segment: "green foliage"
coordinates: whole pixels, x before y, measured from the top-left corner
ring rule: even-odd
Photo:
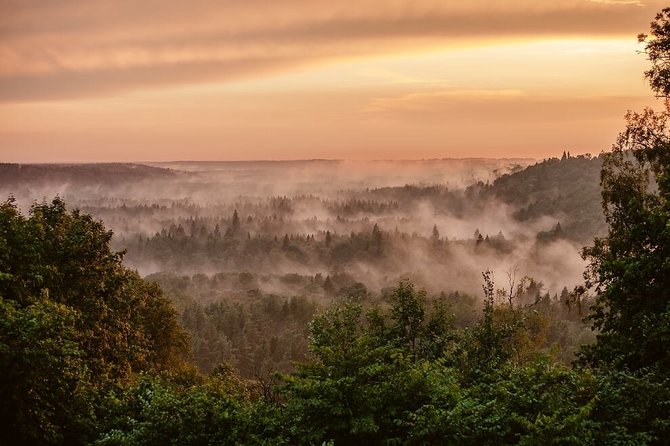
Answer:
[[[257,375],[266,376],[276,371],[289,372],[294,361],[305,361],[307,354],[307,325],[316,310],[315,302],[303,297],[284,298],[279,296],[250,294],[243,300],[232,302],[223,300],[206,305],[192,303],[185,308],[180,317],[180,321],[189,332],[192,343],[191,361],[204,372],[208,372],[222,362],[228,362],[242,377],[251,378]]]
[[[507,363],[483,376],[469,385],[455,383],[451,380],[444,380],[445,373],[442,369],[432,377],[434,388],[431,394],[431,400],[412,416],[409,444],[442,444],[465,445],[496,444],[555,444],[572,445],[594,444],[592,440],[594,423],[589,419],[592,404],[593,382],[588,375],[582,375],[540,359],[523,366]]]
[[[185,338],[176,324],[174,311],[156,286],[144,283],[136,273],[121,266],[121,253],[111,252],[109,245],[112,234],[99,222],[77,211],[67,212],[64,201],[56,197],[51,204],[36,204],[31,208],[29,219],[21,216],[11,198],[0,207],[0,219],[2,230],[0,237],[0,267],[3,297],[24,305],[45,298],[65,305],[79,312],[81,317],[77,321],[78,339],[92,373],[113,380],[127,376],[130,372],[156,366],[162,366],[184,347]]]
[[[494,284],[490,270],[483,273],[484,283],[483,288],[485,297],[482,318],[467,334],[461,348],[461,362],[466,374],[493,371],[512,356],[507,339],[520,327],[519,323],[499,325],[495,319]]]
[[[391,297],[392,305],[390,313],[390,317],[392,324],[390,328],[391,334],[399,345],[404,346],[412,353],[416,352],[417,348],[417,343],[422,330],[422,326],[425,316],[424,304],[426,297],[426,291],[422,290],[416,293],[414,289],[414,285],[408,282],[401,282],[395,290]]]
[[[582,444],[581,439],[587,438],[594,423],[589,419],[595,385],[589,374],[579,374],[540,358],[520,365],[511,361],[509,339],[521,326],[502,324],[493,316],[498,309],[493,300],[493,284],[485,274],[487,299],[482,318],[476,327],[459,337],[441,309],[426,312],[424,291],[415,291],[412,284],[403,282],[393,291],[390,310],[371,309],[364,317],[361,304],[350,303],[333,308],[315,319],[311,325],[310,345],[317,360],[300,366],[295,374],[284,377],[285,384],[281,389],[286,401],[285,411],[290,421],[292,441],[298,444],[317,444],[331,439],[336,444],[533,444],[546,441],[556,444]],[[467,359],[459,362],[454,355]],[[434,343],[430,348],[417,348]]]
[[[670,380],[667,376],[667,371],[654,371],[643,369],[636,372],[612,370],[597,375],[598,383],[597,401],[594,407],[592,418],[597,424],[596,436],[599,444],[627,445],[634,444],[666,444],[670,434]]]
[[[245,389],[237,382],[216,376],[183,385],[175,384],[173,380],[155,376],[143,376],[134,384],[125,389],[115,401],[114,415],[108,423],[109,428],[94,444],[99,445],[205,445],[212,444],[225,445],[248,444],[247,430],[252,423],[253,409],[244,396]]]
[[[501,200],[516,207],[514,215],[519,221],[529,222],[548,215],[561,219],[560,233],[555,230],[548,233],[539,233],[540,241],[549,241],[553,239],[566,237],[582,243],[590,243],[593,237],[605,233],[606,225],[599,207],[600,188],[598,182],[603,158],[580,155],[572,157],[567,156],[562,159],[552,158],[536,164],[516,173],[505,175],[496,180],[486,191],[486,195],[491,195],[497,200]]]
[[[289,402],[286,409],[292,422],[292,434],[297,443],[312,444],[332,439],[337,444],[392,444],[403,439],[405,434],[402,424],[408,413],[419,408],[428,397],[431,388],[428,378],[430,365],[422,356],[421,343],[431,353],[436,350],[429,345],[435,338],[440,343],[445,334],[435,332],[440,322],[427,323],[424,319],[425,310],[422,300],[425,292],[416,292],[412,284],[403,282],[394,290],[390,312],[386,315],[378,309],[371,309],[364,318],[361,304],[350,302],[341,307],[335,307],[314,319],[310,326],[310,347],[316,358],[316,362],[300,365],[294,374],[283,377],[286,382],[281,390]]]
[[[596,240],[592,246],[585,249],[584,254],[590,263],[587,272],[588,285],[594,286],[598,293],[590,319],[598,332],[595,344],[583,348],[581,362],[599,371],[598,401],[594,408],[593,419],[598,422],[603,444],[665,444],[670,436],[670,394],[667,387],[670,382],[670,275],[670,132],[669,128],[670,104],[666,98],[664,111],[658,113],[648,108],[641,113],[628,112],[628,127],[620,135],[611,153],[604,155],[601,178],[604,215],[609,226],[608,236]],[[653,65],[646,74],[655,93],[667,98],[670,87],[668,64],[670,33],[670,7],[658,14],[651,27],[651,36],[640,35],[640,41],[646,42],[646,51]]]
[[[645,73],[653,91],[660,97],[666,97],[670,96],[670,61],[668,57],[670,46],[670,8],[666,7],[656,15],[654,20],[651,24],[650,34],[640,34],[638,38],[640,42],[646,42],[646,52],[650,61],[652,62],[652,68]]]
[[[123,382],[138,371],[179,366],[186,344],[186,337],[176,321],[176,314],[157,286],[146,283],[134,272],[122,266],[120,253],[111,252],[109,245],[112,234],[89,216],[76,211],[68,212],[63,201],[57,198],[51,203],[33,204],[28,217],[23,217],[11,198],[0,206],[0,297],[2,304],[2,334],[3,402],[2,435],[37,444],[66,442],[85,437],[98,402],[93,394]],[[82,402],[88,391],[91,400]]]
[[[240,380],[226,363],[213,368],[210,377],[182,366],[178,356],[184,341],[174,313],[156,284],[143,281],[120,265],[120,256],[108,250],[109,232],[88,217],[68,212],[58,199],[50,205],[36,205],[26,219],[9,200],[2,209],[2,279],[7,291],[0,301],[0,366],[7,385],[2,386],[4,442],[31,444],[77,444],[94,439],[97,445],[304,444],[627,444],[659,442],[668,432],[668,379],[661,368],[594,375],[586,370],[565,368],[541,351],[552,328],[550,318],[570,300],[567,291],[560,302],[541,295],[541,285],[525,278],[516,295],[498,304],[491,273],[484,273],[484,304],[480,319],[466,330],[457,330],[451,310],[457,295],[432,298],[406,280],[385,297],[388,306],[372,306],[366,298],[356,297],[313,318],[309,328],[310,357],[292,373],[282,376],[279,388],[261,378],[256,382]],[[245,305],[219,302],[208,306],[186,305],[183,317],[192,330],[225,334],[239,346],[253,344],[261,356],[279,349],[279,340],[266,346],[256,332],[287,318],[305,322],[316,308],[305,299],[286,300],[251,292]],[[248,274],[234,276],[236,281],[252,287],[258,277]],[[286,283],[301,282],[303,277],[285,277]],[[664,333],[666,322],[649,329]],[[210,279],[195,276],[191,279],[206,284]]]
[[[79,314],[65,305],[43,300],[21,307],[16,302],[0,298],[0,374],[4,382],[0,389],[0,416],[3,428],[0,441],[16,444],[32,444],[39,443],[56,444],[81,441],[80,431],[88,429],[94,417],[87,406],[93,382],[78,340],[76,322]]]
[[[389,309],[373,307],[365,311],[361,303],[352,301],[330,308],[310,323],[310,345],[314,360],[299,365],[295,373],[283,376],[279,389],[241,381],[226,367],[217,367],[211,377],[145,376],[116,396],[98,444],[181,444],[186,445],[209,444],[444,444],[465,445],[494,444],[555,445],[638,444],[658,443],[670,424],[666,415],[669,383],[651,372],[643,376],[625,373],[592,375],[588,370],[570,369],[537,352],[521,361],[514,353],[520,347],[515,336],[528,328],[535,310],[494,303],[494,286],[489,275],[485,275],[486,304],[477,326],[458,335],[443,307],[427,308],[423,291],[416,291],[411,283],[403,282],[392,292]]]

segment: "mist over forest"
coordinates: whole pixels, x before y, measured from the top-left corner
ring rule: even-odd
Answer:
[[[481,306],[481,272],[490,269],[502,288],[525,287],[527,304],[544,296],[564,303],[572,289],[583,282],[582,247],[606,229],[599,202],[600,157],[564,155],[538,162],[527,159],[484,159],[405,161],[178,162],[145,164],[0,165],[0,193],[13,196],[22,210],[57,194],[71,207],[92,215],[113,231],[112,249],[124,252],[123,263],[161,286],[180,313],[181,320],[191,335],[194,362],[206,372],[225,360],[244,376],[292,369],[294,361],[307,358],[307,324],[315,314],[335,302],[354,298],[369,302],[382,301],[399,281],[408,280],[432,295],[447,298],[462,327],[474,322]],[[587,339],[585,326],[575,325],[576,334],[559,356],[569,361],[578,344]],[[267,313],[279,308],[268,325]],[[253,320],[266,321],[252,330]]]
[[[59,195],[70,205],[101,219],[114,233],[113,248],[127,251],[124,262],[144,276],[157,278],[201,274],[220,277],[219,297],[254,291],[282,294],[304,294],[307,286],[312,294],[330,297],[345,288],[362,284],[367,292],[377,293],[406,277],[432,292],[449,291],[479,292],[481,271],[488,268],[502,276],[513,269],[542,283],[546,292],[556,293],[581,283],[584,264],[579,253],[582,246],[605,229],[600,213],[598,179],[600,163],[597,157],[567,157],[535,163],[527,159],[488,159],[359,162],[349,161],[241,162],[181,162],[152,164],[40,165],[3,165],[0,169],[0,193],[14,196],[25,210],[31,203]],[[235,276],[241,273],[252,274],[253,280],[242,283]]]

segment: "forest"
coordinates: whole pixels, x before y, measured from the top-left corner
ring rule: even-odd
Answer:
[[[199,163],[155,167],[131,164],[69,165],[0,165],[4,184],[0,188],[13,196],[18,207],[27,212],[33,202],[56,188],[66,204],[104,222],[115,234],[109,239],[112,250],[124,253],[123,264],[158,284],[178,312],[179,320],[190,336],[191,362],[206,373],[224,361],[245,378],[292,370],[292,363],[308,358],[308,321],[331,304],[354,298],[368,305],[387,305],[392,288],[405,279],[430,293],[430,300],[441,299],[450,304],[457,326],[464,328],[476,320],[481,304],[481,271],[490,269],[526,304],[542,299],[552,303],[547,309],[552,334],[542,348],[553,348],[564,363],[571,361],[578,346],[593,337],[577,313],[563,311],[572,289],[581,282],[585,264],[578,252],[589,239],[605,233],[606,225],[601,211],[599,181],[601,158],[565,153],[559,158],[553,158],[522,168],[523,160],[433,160],[408,168],[415,179],[426,183],[394,185],[407,179],[398,162],[347,164],[344,174],[338,162],[246,163]],[[296,170],[304,173],[290,195],[276,195]],[[325,174],[333,178],[328,184],[317,186]],[[189,190],[187,196],[174,198],[176,190]],[[355,178],[346,175],[348,169],[361,169]],[[219,199],[212,190],[226,190]]]
[[[524,159],[357,162],[316,160],[288,162],[184,162],[141,164],[0,164],[0,192],[7,198],[0,206],[0,408],[0,444],[36,445],[301,445],[494,444],[627,445],[666,444],[670,435],[670,190],[670,10],[659,12],[648,35],[640,35],[652,67],[644,74],[663,109],[628,113],[627,124],[610,150],[597,156],[564,154],[538,162]]]

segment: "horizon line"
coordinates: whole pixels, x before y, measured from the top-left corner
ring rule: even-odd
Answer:
[[[480,160],[530,160],[535,161],[556,158],[554,157],[542,157],[538,158],[530,157],[444,157],[442,158],[407,158],[385,159],[370,159],[366,160],[360,159],[336,158],[307,158],[285,159],[246,159],[228,160],[224,159],[196,160],[180,159],[170,160],[114,160],[116,161],[108,160],[103,161],[91,160],[65,161],[28,161],[24,162],[16,161],[0,161],[0,164],[31,165],[42,165],[95,164],[158,164],[181,163],[274,163],[297,162],[415,162],[438,161],[457,161]]]

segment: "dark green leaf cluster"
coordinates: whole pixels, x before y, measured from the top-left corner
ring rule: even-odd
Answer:
[[[173,368],[181,364],[187,340],[176,319],[176,313],[156,285],[144,282],[138,275],[121,264],[122,255],[111,251],[109,245],[112,234],[99,222],[77,211],[68,212],[62,200],[32,205],[29,216],[24,218],[11,198],[0,206],[0,322],[3,329],[0,333],[0,364],[3,380],[0,390],[3,399],[1,440],[28,444],[71,442],[85,437],[95,418],[100,396],[105,390],[122,383],[141,370]]]
[[[500,317],[503,309],[493,303],[491,281],[487,285],[491,297],[478,324],[467,332],[458,332],[445,316],[444,308],[427,309],[424,292],[415,290],[412,284],[403,282],[394,290],[391,308],[387,312],[376,307],[365,314],[360,304],[352,303],[333,308],[312,322],[310,339],[315,361],[300,366],[294,374],[284,377],[285,414],[289,416],[290,436],[296,444],[318,444],[332,439],[335,444],[533,444],[549,438],[566,440],[567,444],[581,444],[582,433],[593,427],[588,417],[595,384],[589,374],[580,374],[553,363],[540,355],[524,363],[514,362],[511,353],[517,348],[511,335],[524,328],[522,323],[510,325]]]
[[[184,376],[166,375],[160,376],[144,375],[115,398],[101,435],[94,444],[98,446],[127,445],[229,445],[252,444],[278,444],[279,420],[277,409],[260,402],[252,403],[248,391],[242,382],[229,375],[215,375],[205,378],[198,375]]]
[[[590,263],[586,279],[600,291],[591,318],[599,332],[598,343],[586,352],[584,360],[594,366],[625,368],[632,370],[648,367],[670,370],[670,238],[670,130],[669,126],[670,108],[661,113],[648,109],[641,113],[628,113],[628,128],[620,136],[611,153],[605,155],[601,177],[603,192],[603,209],[609,228],[607,236],[596,240],[594,245],[583,251]]]
[[[650,27],[650,34],[641,34],[638,36],[639,42],[646,42],[646,52],[653,66],[645,74],[650,83],[652,90],[660,97],[670,97],[670,59],[668,56],[670,53],[670,7],[667,7],[657,14]]]

